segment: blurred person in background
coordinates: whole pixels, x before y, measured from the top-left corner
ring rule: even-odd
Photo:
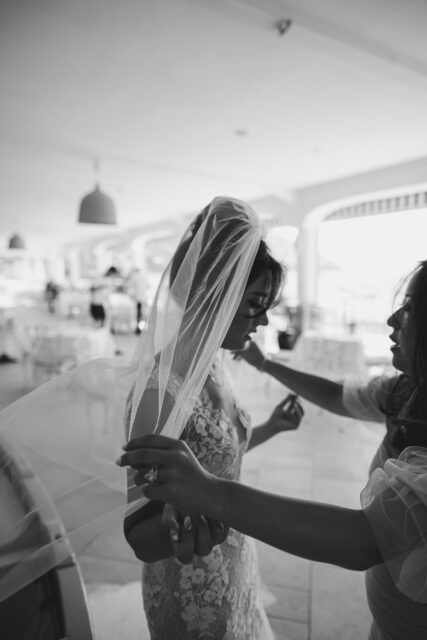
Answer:
[[[106,317],[106,305],[108,301],[108,291],[103,281],[99,280],[93,283],[89,288],[90,296],[90,304],[89,308],[90,314],[96,327],[102,327],[105,325]]]
[[[56,309],[56,301],[58,297],[59,293],[59,287],[54,281],[50,280],[46,283],[45,292],[45,299],[47,303],[49,313],[54,314]]]
[[[130,293],[135,301],[136,307],[136,321],[135,334],[140,334],[142,330],[143,322],[146,318],[147,314],[147,299],[148,283],[146,278],[142,271],[139,268],[135,268],[132,272],[129,280],[130,288]]]

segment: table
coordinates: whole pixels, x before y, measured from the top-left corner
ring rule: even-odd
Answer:
[[[29,377],[29,383],[32,387],[37,386],[50,378],[89,360],[100,357],[113,357],[117,348],[108,328],[93,328],[81,325],[71,326],[39,326],[30,328],[30,346],[27,356],[27,360],[30,366]]]

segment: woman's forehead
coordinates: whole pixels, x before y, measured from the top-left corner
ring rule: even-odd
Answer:
[[[267,296],[270,294],[272,287],[272,275],[268,272],[264,272],[266,273],[261,274],[257,279],[248,284],[245,290],[245,294],[250,295]]]

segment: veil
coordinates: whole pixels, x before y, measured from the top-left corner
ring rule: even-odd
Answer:
[[[144,394],[155,372],[158,390],[157,422],[155,432],[178,438],[186,424],[241,300],[261,238],[261,225],[257,214],[243,201],[218,196],[194,220],[184,234],[172,259],[162,275],[146,327],[130,363],[119,359],[99,359],[90,361],[53,379],[10,405],[0,413],[0,499],[9,516],[0,518],[0,602],[9,597],[72,555],[79,555],[103,532],[131,511],[140,508],[147,500],[141,496],[127,506],[127,473],[114,463],[125,440],[124,416],[130,399],[130,437],[144,435]],[[175,394],[168,393],[172,383]]]

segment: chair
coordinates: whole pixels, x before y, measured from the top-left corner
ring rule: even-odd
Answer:
[[[31,345],[27,356],[30,370],[30,387],[36,387],[56,376],[76,366],[78,361],[78,354],[76,348],[76,337],[64,335],[47,327],[39,326],[32,329]]]

